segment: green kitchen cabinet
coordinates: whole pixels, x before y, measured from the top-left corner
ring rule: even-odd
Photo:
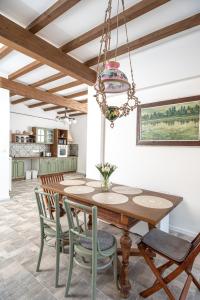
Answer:
[[[45,144],[53,144],[54,142],[54,130],[52,129],[45,129]]]
[[[66,158],[58,158],[58,172],[67,172],[66,162]]]
[[[43,158],[45,159],[40,159],[39,168],[39,175],[42,175],[49,174],[49,159]]]
[[[57,173],[58,171],[58,162],[57,158],[50,158],[49,161],[49,173]]]
[[[34,135],[35,133],[36,143],[43,144],[53,144],[54,140],[54,130],[52,129],[42,128],[38,127],[34,127],[33,129]]]
[[[77,157],[73,157],[59,158],[52,157],[50,158],[40,158],[39,169],[39,175],[43,175],[57,173],[76,172],[77,168]]]
[[[38,128],[37,126],[36,130],[36,134],[35,132],[36,136],[36,143],[46,144],[45,143],[45,128]]]
[[[77,171],[77,157],[72,157],[72,171],[75,172]]]
[[[24,178],[25,173],[24,168],[24,161],[22,160],[13,160],[12,163],[12,179]]]
[[[66,160],[67,167],[67,171],[65,172],[76,172],[77,168],[77,157],[67,157],[67,162]]]

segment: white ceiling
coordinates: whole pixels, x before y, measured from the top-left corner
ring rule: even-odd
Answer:
[[[103,22],[107,0],[83,0],[68,11],[37,33],[37,35],[58,47],[75,38]],[[128,23],[129,40],[131,41],[161,28],[200,12],[200,0],[172,0],[167,3],[136,19]],[[0,0],[0,10],[2,14],[24,27],[28,25],[37,17],[49,7],[54,4],[57,0],[36,0],[32,1],[28,0]],[[13,51],[1,60],[0,69],[1,72],[8,75],[14,72],[18,69],[32,62],[33,59],[17,51]],[[99,42],[99,38],[74,50],[69,54],[83,62],[98,55],[99,49]],[[43,66],[18,78],[17,81],[29,84],[59,72],[48,66]],[[49,89],[74,80],[70,77],[65,77],[58,80],[42,86],[43,89]],[[62,91],[57,94],[65,95],[72,91],[85,90],[86,84],[66,91]],[[119,28],[119,45],[124,44],[125,40],[124,27]],[[139,2],[139,0],[125,0],[126,9],[127,8]],[[113,40],[112,47],[114,47],[116,40],[116,29],[112,33]],[[117,1],[113,0],[113,15],[116,14]]]

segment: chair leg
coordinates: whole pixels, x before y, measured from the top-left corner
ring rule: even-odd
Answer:
[[[141,247],[140,245],[140,250],[142,253],[144,258],[154,274],[156,276],[157,280],[160,284],[163,289],[164,289],[170,300],[175,300],[175,298],[174,297],[169,289],[161,276],[159,271],[154,264],[151,258],[147,255],[146,256],[145,250],[142,245]],[[153,288],[152,286],[152,289],[151,294],[149,291],[150,289],[144,291],[139,294],[143,297],[147,297],[154,293]]]
[[[68,296],[69,288],[70,288],[72,275],[73,263],[74,249],[72,243],[70,243],[70,247],[69,260],[70,258],[68,273],[67,281],[66,285],[65,296],[66,297]]]
[[[199,283],[192,273],[188,271],[185,272],[192,277],[192,280],[195,285],[198,289],[199,291],[200,289],[200,284]]]
[[[96,255],[93,255],[92,260],[92,295],[91,300],[96,300],[96,286],[97,270],[97,260]]]
[[[41,236],[40,249],[38,260],[37,267],[36,268],[36,272],[39,272],[40,265],[43,251],[44,245],[44,238],[45,237]]]
[[[192,276],[190,275],[188,276],[183,289],[180,296],[179,300],[185,300],[189,290],[191,282],[192,282]]]
[[[59,272],[60,256],[60,250],[61,244],[60,239],[57,239],[56,242],[56,274],[55,283],[55,287],[58,287],[59,276]]]

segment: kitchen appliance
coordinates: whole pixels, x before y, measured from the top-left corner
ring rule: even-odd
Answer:
[[[45,152],[45,156],[47,157],[51,157],[51,152]]]
[[[67,157],[68,155],[68,145],[58,145],[57,148],[57,157]]]

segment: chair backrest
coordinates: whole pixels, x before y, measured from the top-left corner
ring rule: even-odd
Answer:
[[[39,190],[38,188],[35,188],[35,192],[38,209],[40,221],[40,224],[43,225],[52,226],[50,225],[54,224],[56,228],[56,231],[60,231],[61,230],[60,219],[60,212],[59,199],[59,195],[57,194],[51,194],[40,191]],[[55,220],[51,212],[52,207],[54,208],[55,214]]]
[[[40,178],[42,185],[46,185],[54,183],[57,183],[64,180],[64,174],[62,173],[55,173],[53,174],[45,175],[41,175]],[[53,193],[49,190],[45,189],[43,190],[48,193]]]
[[[91,241],[92,241],[92,250],[96,252],[98,247],[97,242],[97,207],[95,206],[91,207],[77,203],[74,202],[69,200],[65,197],[64,198],[64,205],[68,220],[69,228],[69,230],[74,242],[77,243],[79,238],[85,238]],[[81,227],[79,221],[77,214],[73,214],[74,209],[82,212],[83,214],[83,221],[84,223]],[[92,234],[88,235],[89,231],[87,221],[87,217],[88,215],[92,215]],[[84,227],[82,231],[82,226]]]
[[[187,266],[193,263],[193,262],[198,254],[200,254],[200,233],[198,233],[196,237],[195,237],[191,243],[191,246],[190,251],[187,256],[183,263],[186,267]]]
[[[54,183],[57,183],[64,180],[64,174],[62,173],[55,173],[53,174],[45,175],[41,175],[40,178],[42,185],[50,185]],[[47,188],[43,188],[44,193],[53,194],[55,193],[51,190]],[[62,206],[60,206],[60,216],[64,215],[64,209],[63,211]],[[53,204],[52,202],[52,206],[49,207],[51,213],[54,212]],[[46,201],[46,207],[48,203],[47,202],[49,201]]]

